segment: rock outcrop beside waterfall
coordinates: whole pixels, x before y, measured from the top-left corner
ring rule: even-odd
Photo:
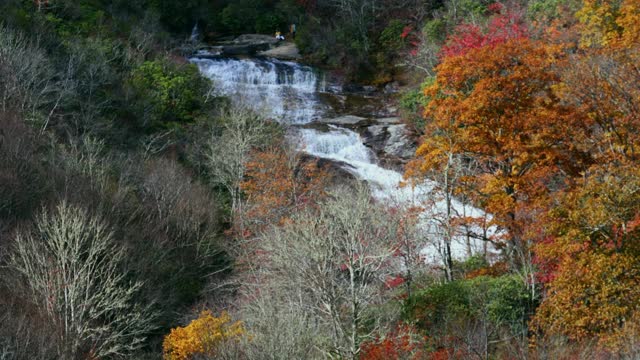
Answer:
[[[390,166],[404,164],[413,157],[417,148],[415,141],[413,140],[404,124],[383,122],[388,118],[380,122],[373,120],[374,124],[367,126],[359,131],[365,145],[373,150],[378,156],[380,160]]]
[[[257,34],[244,34],[230,40],[220,41],[213,45],[199,50],[195,55],[201,58],[227,56],[251,56],[255,55],[269,57],[284,60],[296,60],[300,58],[299,50],[295,44],[291,42],[280,41],[269,35]]]
[[[388,135],[384,143],[384,147],[382,150],[385,154],[405,160],[410,159],[415,154],[416,148],[409,136],[406,126],[407,125],[402,124],[398,125],[390,125],[386,127],[386,132]]]
[[[244,34],[230,40],[220,41],[213,45],[199,50],[196,55],[201,58],[225,56],[248,55],[246,56],[255,55],[259,52],[268,50],[274,47],[278,44],[278,40],[271,36],[259,34]]]
[[[258,55],[268,57],[284,60],[296,60],[300,59],[300,54],[298,49],[295,44],[290,42],[286,42],[268,50],[259,52]]]

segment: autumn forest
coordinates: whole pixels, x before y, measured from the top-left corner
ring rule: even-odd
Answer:
[[[0,2],[0,360],[47,359],[350,359],[355,360],[420,359],[640,359],[640,1],[636,0],[52,0],[4,0]]]

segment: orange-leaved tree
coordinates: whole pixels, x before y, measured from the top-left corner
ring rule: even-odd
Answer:
[[[320,166],[317,160],[305,158],[294,149],[288,149],[286,145],[281,144],[264,150],[256,150],[251,155],[251,159],[246,165],[246,179],[241,183],[241,188],[247,199],[247,218],[259,228],[271,224],[281,224],[292,212],[314,203],[324,195],[326,186],[330,179],[330,173]]]
[[[172,329],[170,333],[164,338],[163,345],[164,360],[184,360],[191,359],[195,356],[214,356],[219,348],[225,341],[236,340],[245,334],[245,330],[241,321],[232,322],[231,317],[224,311],[220,317],[214,317],[210,311],[206,310],[200,314],[200,316],[185,327],[179,327]]]
[[[560,174],[575,174],[590,161],[579,145],[588,134],[587,122],[575,113],[573,107],[564,105],[555,94],[554,89],[560,78],[557,70],[563,63],[564,54],[562,46],[545,44],[541,41],[523,38],[470,50],[462,55],[447,57],[437,68],[436,82],[424,91],[429,100],[424,113],[428,123],[425,138],[417,153],[419,165],[414,165],[415,173],[425,173],[445,169],[451,153],[462,158],[461,162],[477,166],[475,173],[460,180],[460,190],[493,215],[492,224],[503,230],[503,238],[492,240],[505,245],[512,264],[526,267],[528,277],[532,276],[530,242],[538,233],[531,226],[537,216],[547,205],[550,193],[562,185]]]

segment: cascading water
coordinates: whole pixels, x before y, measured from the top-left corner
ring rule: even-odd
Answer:
[[[385,169],[376,164],[375,154],[363,144],[361,137],[355,132],[347,129],[335,127],[328,132],[322,132],[311,129],[300,129],[301,140],[303,149],[308,153],[315,156],[336,161],[348,165],[345,169],[360,179],[365,180],[371,186],[373,197],[390,205],[403,207],[408,206],[419,206],[429,202],[428,210],[423,211],[421,226],[425,238],[438,238],[442,236],[442,228],[438,222],[445,215],[447,206],[444,198],[439,198],[437,193],[435,183],[427,180],[417,187],[401,186],[403,178],[402,174],[393,170]],[[457,236],[452,243],[452,256],[460,260],[468,255],[470,249],[473,253],[482,251],[485,244],[481,241],[468,239],[463,236]],[[480,210],[454,199],[451,202],[452,211],[456,216],[465,217],[482,218],[487,215]],[[438,261],[438,254],[443,250],[439,248],[440,242],[426,243],[422,254],[431,261]],[[478,233],[487,231],[487,235],[493,235],[492,229],[486,230],[479,226],[472,226],[468,230]]]
[[[196,64],[204,75],[213,80],[216,94],[228,96],[233,100],[244,103],[280,122],[290,124],[307,124],[322,117],[324,112],[317,95],[320,90],[317,73],[313,69],[295,63],[269,59],[239,59],[225,58],[211,59],[191,58],[191,62]],[[359,134],[351,130],[331,125],[328,131],[324,132],[312,129],[299,129],[297,133],[301,148],[309,154],[344,164],[345,169],[370,184],[374,197],[381,201],[398,206],[422,204],[429,201],[432,203],[431,210],[424,213],[423,227],[426,238],[434,238],[442,236],[436,222],[446,205],[443,201],[433,197],[434,182],[427,182],[417,187],[401,187],[402,173],[378,166],[375,153],[365,146]],[[453,211],[459,216],[483,217],[484,213],[480,210],[454,200],[452,204]],[[452,244],[453,257],[462,258],[468,255],[469,242],[460,239]],[[436,241],[433,245],[425,244],[423,254],[437,262],[437,255],[440,251]],[[475,244],[473,252],[480,251],[481,244]]]
[[[333,127],[328,133],[310,129],[304,129],[300,130],[302,146],[305,151],[315,156],[338,161],[350,165],[347,169],[359,178],[366,181],[371,185],[374,195],[377,199],[396,202],[408,200],[411,194],[400,187],[402,176],[399,172],[383,168],[376,164],[377,160],[375,154],[364,145],[360,135],[353,131],[342,128]]]
[[[310,122],[321,117],[321,105],[317,98],[317,93],[320,82],[317,74],[312,68],[300,65],[296,63],[276,60],[222,58],[218,59],[206,59],[194,58],[190,61],[196,64],[202,73],[213,81],[215,92],[220,95],[228,96],[233,100],[246,103],[277,121],[292,124],[301,124]]]
[[[200,39],[200,33],[197,21],[192,29],[192,31],[190,37],[190,41],[195,42],[199,41]]]

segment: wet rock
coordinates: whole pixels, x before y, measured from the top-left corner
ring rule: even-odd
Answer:
[[[384,123],[380,123],[378,118],[378,123],[366,127],[361,133],[362,138],[365,145],[373,150],[382,161],[388,166],[394,167],[403,163],[412,158],[416,150],[416,146],[409,135],[404,124]]]
[[[383,124],[399,124],[401,121],[402,120],[398,117],[386,117],[384,118],[378,118],[374,120],[377,122]]]
[[[374,86],[355,84],[352,83],[350,84],[343,85],[342,90],[345,93],[357,94],[366,95],[371,95],[377,91],[377,88]]]
[[[388,115],[389,116],[393,116],[398,114],[398,110],[397,107],[393,106],[388,106],[384,109],[384,113]]]
[[[241,44],[245,45],[256,44],[263,44],[265,43],[271,45],[275,45],[279,42],[274,36],[259,34],[244,34],[237,37],[233,40],[231,42],[235,44]]]
[[[386,125],[372,125],[367,127],[365,131],[361,135],[363,139],[364,145],[372,149],[376,154],[380,155],[383,151],[385,147],[388,138],[387,127]]]
[[[358,84],[354,84],[352,83],[350,84],[346,84],[342,86],[342,91],[346,93],[353,93],[362,92],[363,90],[363,86]]]
[[[330,93],[333,94],[339,94],[343,92],[343,87],[340,85],[339,85],[332,84],[325,87],[324,92]]]
[[[327,172],[331,178],[331,185],[350,185],[359,180],[350,172],[345,168],[351,168],[351,165],[340,161],[327,159],[304,153],[301,154],[301,164],[303,166],[312,162],[317,162],[318,167]]]
[[[391,125],[387,127],[387,132],[389,133],[389,137],[387,140],[383,151],[388,155],[398,157],[402,159],[410,159],[415,153],[416,147],[408,136],[408,133],[405,125]]]
[[[316,122],[323,123],[339,125],[354,125],[358,124],[358,123],[366,120],[366,118],[358,116],[350,115],[344,115],[346,116],[335,117],[337,118],[321,119]]]
[[[398,82],[395,82],[395,81],[385,85],[383,91],[386,94],[393,94],[398,93],[400,88]]]
[[[259,34],[243,34],[231,40],[223,41],[219,42],[214,48],[217,50],[214,52],[221,56],[250,55],[254,55],[260,52],[269,50],[270,49],[278,44],[278,40],[271,36]]]
[[[230,45],[226,45],[222,46],[221,55],[225,56],[244,55],[254,55],[259,52],[268,50],[272,46],[266,43],[257,43],[255,44],[246,44]]]
[[[368,94],[371,94],[377,91],[377,88],[374,86],[363,86],[363,91]]]
[[[382,137],[383,137],[387,134],[385,134],[386,130],[387,127],[383,125],[373,125],[366,128],[369,133],[371,138]]]
[[[300,58],[299,50],[294,43],[285,43],[285,44],[265,51],[259,52],[258,55],[263,56],[275,58],[283,60],[296,60]]]
[[[319,97],[321,101],[329,106],[332,111],[330,113],[335,115],[336,117],[345,114],[354,115],[367,118],[376,117],[381,113],[384,107],[384,103],[380,98],[360,95],[350,93],[344,94],[337,94],[325,92],[326,93],[319,93]],[[387,114],[384,114],[379,117],[388,116]]]

